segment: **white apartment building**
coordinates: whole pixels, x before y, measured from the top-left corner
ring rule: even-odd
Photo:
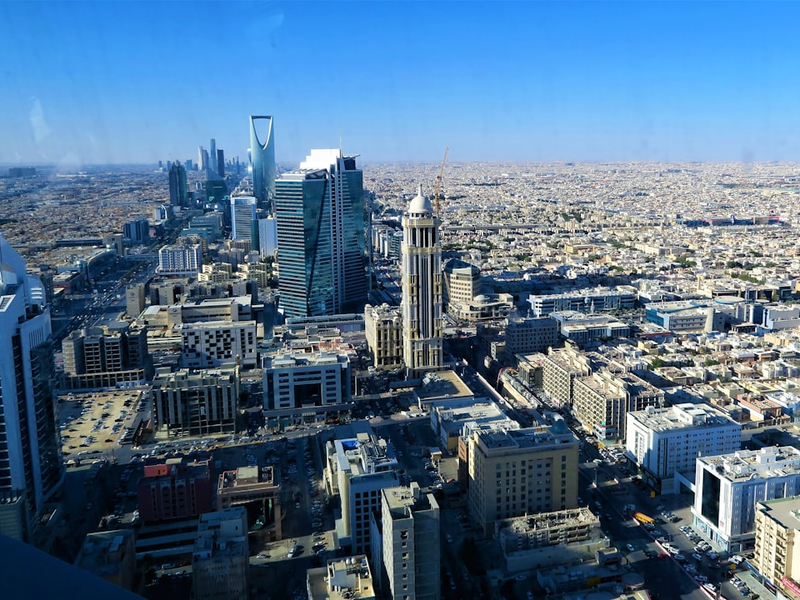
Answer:
[[[381,490],[399,485],[397,474],[398,462],[389,448],[386,441],[368,433],[359,433],[356,438],[336,440],[326,448],[327,460],[326,471],[327,487],[330,492],[338,491],[340,497],[341,517],[336,523],[337,533],[342,545],[350,544],[353,553],[357,554],[368,553],[371,546],[370,533],[370,519],[372,512],[380,510],[381,500]]]
[[[741,425],[724,412],[707,404],[682,403],[666,408],[649,407],[641,411],[627,412],[626,439],[626,450],[642,471],[642,478],[660,494],[679,493],[678,473],[684,474],[686,479],[693,481],[697,457],[734,453],[741,447]]]
[[[800,495],[800,450],[790,446],[762,448],[756,451],[739,451],[726,455],[698,458],[695,476],[695,502],[692,508],[695,527],[709,537],[713,543],[724,551],[733,553],[753,548],[755,540],[755,517],[759,502]]]
[[[159,250],[159,262],[156,270],[157,274],[166,275],[194,276],[201,272],[203,253],[201,244],[191,243],[178,244],[165,246]]]
[[[257,364],[257,341],[255,321],[223,322],[212,322],[185,324],[179,326],[182,338],[181,365],[187,368],[212,368],[227,363],[236,363],[247,369],[255,368]]]
[[[440,508],[433,494],[423,494],[417,483],[413,481],[410,487],[394,487],[382,490],[381,515],[382,563],[386,572],[388,583],[388,596],[394,600],[437,600],[441,597],[440,550]]]

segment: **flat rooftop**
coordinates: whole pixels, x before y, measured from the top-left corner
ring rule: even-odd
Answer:
[[[741,429],[741,425],[731,418],[724,412],[708,404],[681,403],[667,408],[655,408],[639,411],[632,411],[628,413],[635,420],[651,430],[659,432],[685,430],[700,428],[736,427]]]
[[[761,478],[778,477],[800,474],[800,450],[790,446],[783,446],[779,447],[767,447],[752,451],[743,450],[730,454],[707,457],[699,457],[698,460],[715,470],[718,476],[732,481],[743,480],[756,476]]]

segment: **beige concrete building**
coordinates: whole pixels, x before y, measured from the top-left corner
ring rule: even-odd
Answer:
[[[755,558],[751,561],[759,572],[775,585],[787,591],[791,597],[800,596],[800,537],[800,496],[792,497],[757,503],[755,515]]]
[[[128,590],[136,592],[136,568],[135,533],[133,529],[94,532],[87,534],[78,555],[75,560],[75,566],[88,571],[105,580]]]
[[[367,304],[364,315],[366,341],[372,353],[374,366],[379,369],[393,369],[402,366],[403,362],[402,316],[399,307],[392,307],[387,304],[374,306]]]
[[[271,540],[282,540],[281,515],[281,487],[275,478],[275,469],[271,466],[248,466],[224,472],[219,475],[217,490],[217,506],[221,509],[254,503],[258,503],[262,513],[262,531],[266,531]]]
[[[429,407],[430,403],[441,401],[456,401],[474,399],[474,394],[458,375],[453,370],[442,370],[435,372],[429,372],[422,378],[422,385],[414,388],[414,401],[421,408]]]
[[[664,392],[632,373],[613,373],[609,371],[601,371],[590,376],[575,379],[573,395],[573,414],[585,428],[601,439],[625,440],[625,430],[627,413],[633,411],[641,411],[650,406],[660,408],[664,406]]]
[[[565,510],[541,513],[496,521],[494,534],[504,555],[508,572],[515,572],[545,566],[554,566],[560,564],[570,564],[579,560],[593,560],[595,551],[606,547],[608,543],[607,537],[602,530],[599,518],[587,508],[577,508]]]
[[[193,583],[193,600],[247,600],[249,596],[249,555],[247,535],[246,511],[244,507],[236,507],[199,515],[198,532],[193,551],[192,561]]]
[[[62,350],[64,359],[65,385],[66,389],[78,389],[100,387],[112,387],[121,382],[144,382],[152,376],[152,367],[147,348],[147,327],[135,323],[115,322],[113,327],[104,326],[86,328],[74,331],[62,341]]]
[[[185,369],[172,373],[168,368],[159,369],[153,381],[153,403],[155,415],[155,425],[157,429],[167,428],[172,435],[197,435],[235,431],[235,425],[240,387],[238,367],[232,367],[200,372],[191,372]]]
[[[573,400],[573,383],[576,378],[588,376],[607,363],[606,359],[597,353],[583,353],[573,346],[567,345],[563,350],[551,351],[542,358],[544,390],[557,405],[571,405]]]
[[[417,483],[413,481],[410,487],[400,486],[383,490],[381,507],[382,549],[381,561],[386,573],[388,588],[385,592],[393,600],[439,600],[441,595],[440,554],[440,508],[433,494],[423,494]]]
[[[142,282],[126,287],[126,312],[131,319],[136,319],[145,308],[146,303],[145,284]]]
[[[468,503],[471,514],[487,535],[493,532],[495,521],[535,513],[577,508],[579,447],[577,439],[561,421],[558,425],[515,430],[487,431],[475,430],[469,439],[468,458]]]
[[[452,259],[446,263],[443,270],[444,280],[443,301],[447,306],[448,313],[458,312],[459,305],[465,305],[471,303],[472,299],[482,293],[482,277],[478,267],[458,259]]]
[[[372,600],[376,598],[372,575],[366,555],[357,555],[352,557],[329,560],[326,566],[307,570],[307,584],[308,600]]]

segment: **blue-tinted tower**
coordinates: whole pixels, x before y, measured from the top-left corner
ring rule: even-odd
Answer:
[[[365,244],[365,208],[362,171],[356,168],[355,156],[342,156],[338,149],[313,152],[297,171],[285,173],[276,181],[274,202],[277,227],[280,303],[286,317],[305,317],[362,311],[366,300],[367,286]]]
[[[262,207],[269,208],[275,193],[275,185],[276,173],[274,139],[273,122],[273,116],[250,116],[250,151],[252,168],[253,186],[254,195]],[[257,122],[263,123],[265,135],[262,143],[256,130]]]

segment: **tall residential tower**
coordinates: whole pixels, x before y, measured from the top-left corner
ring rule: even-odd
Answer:
[[[251,158],[254,195],[263,208],[268,206],[275,193],[275,184],[276,174],[274,141],[273,116],[250,116],[250,154]],[[265,122],[266,134],[262,143],[259,138],[256,128],[256,123],[261,121]]]
[[[38,279],[27,275],[25,262],[4,238],[0,237],[0,368],[0,533],[27,542],[32,542],[35,526],[44,504],[58,489],[63,481],[64,473],[54,411],[54,377],[50,313],[45,303],[45,288]]]
[[[427,371],[440,369],[442,365],[442,338],[443,334],[441,249],[438,231],[440,220],[434,213],[429,199],[423,195],[420,187],[418,194],[411,202],[403,218],[402,265],[403,354],[408,380],[420,379]]]
[[[367,289],[365,245],[365,208],[362,171],[356,168],[356,156],[345,156],[338,150],[313,150],[298,170],[283,174],[275,184],[275,214],[277,226],[280,302],[286,317],[304,317],[363,311]]]

